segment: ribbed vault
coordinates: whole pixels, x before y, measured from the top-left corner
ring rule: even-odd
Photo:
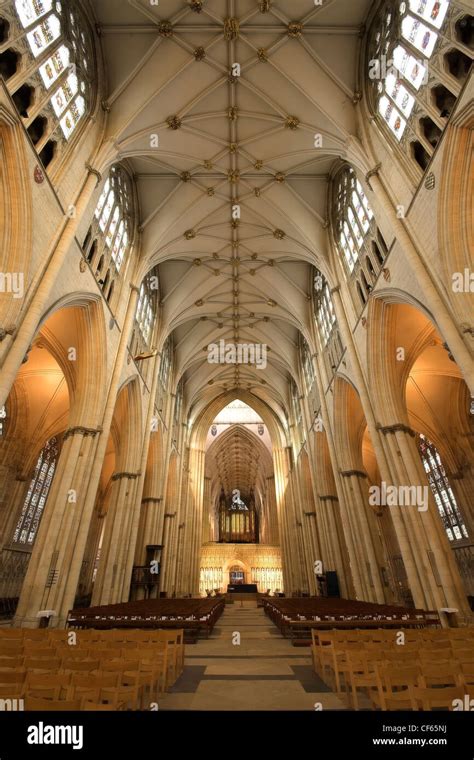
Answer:
[[[212,487],[217,493],[224,492],[227,502],[231,500],[233,489],[239,490],[242,500],[247,503],[252,494],[256,499],[257,492],[261,494],[264,490],[264,480],[272,475],[273,467],[271,456],[268,450],[256,436],[242,425],[233,425],[220,436],[210,447],[206,456],[206,470],[213,481]]]
[[[316,7],[313,0],[170,0],[155,7],[146,0],[131,0],[121,3],[103,0],[95,4],[110,78],[105,106],[109,112],[108,135],[120,158],[129,160],[135,175],[140,203],[141,256],[142,274],[157,264],[159,269],[163,332],[161,342],[171,333],[176,354],[177,380],[184,375],[187,401],[191,407],[205,397],[207,401],[233,389],[245,389],[274,408],[286,406],[288,382],[295,360],[300,331],[312,344],[311,279],[310,263],[327,268],[327,182],[335,161],[345,156],[357,130],[354,107],[360,31],[371,0],[352,0],[344,3],[328,0]],[[266,370],[250,365],[208,364],[207,344],[218,341],[267,345],[269,350]]]

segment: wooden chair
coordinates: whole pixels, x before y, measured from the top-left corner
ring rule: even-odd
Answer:
[[[47,638],[50,642],[57,643],[63,643],[68,644],[68,631],[64,629],[46,629]]]
[[[8,670],[21,668],[23,667],[24,659],[23,655],[19,656],[5,657],[0,657],[0,670]]]
[[[139,659],[129,660],[118,659],[116,660],[102,660],[98,671],[103,674],[112,673],[119,674],[119,688],[127,687],[129,691],[123,692],[124,700],[127,704],[131,701],[135,709],[139,708],[141,697],[143,690],[143,686],[140,682],[139,673]],[[107,692],[110,698],[111,691],[109,688]]]
[[[53,657],[56,655],[56,651],[54,647],[49,644],[49,641],[45,644],[30,643],[25,643],[23,650],[25,657]]]
[[[73,685],[71,684],[68,688],[66,698],[69,701],[83,701],[85,700],[100,703],[101,699],[101,689],[95,685],[83,686]]]
[[[33,690],[39,688],[57,688],[60,690],[60,694],[66,691],[71,681],[71,674],[45,673],[29,672],[26,674],[25,685],[26,690]]]
[[[99,660],[83,659],[73,659],[69,658],[67,659],[63,659],[61,663],[61,671],[93,671],[99,669],[100,662]]]
[[[421,663],[429,665],[436,663],[440,665],[448,664],[453,658],[453,654],[451,648],[435,649],[423,649],[418,652],[418,658]]]
[[[437,686],[450,687],[456,687],[461,685],[460,680],[460,669],[457,661],[453,660],[449,663],[443,664],[438,663],[432,664],[423,663],[418,685],[422,687],[429,688]]]
[[[155,691],[157,694],[165,692],[167,687],[167,676],[166,659],[161,659],[149,653],[144,654],[141,649],[139,663],[140,672],[146,675],[150,683],[150,691]]]
[[[61,688],[60,686],[37,686],[25,688],[25,695],[31,697],[52,700],[58,700],[62,699]]]
[[[5,640],[15,640],[19,639],[19,640],[23,641],[24,633],[25,629],[13,628],[0,628],[0,645]]]
[[[25,697],[25,711],[81,711],[81,700],[76,700],[72,701],[66,700],[59,700],[39,698],[27,694]]]
[[[61,665],[61,659],[56,657],[46,657],[42,658],[32,657],[26,657],[24,661],[24,666],[26,670],[51,672],[58,671]]]
[[[62,644],[55,647],[54,650],[55,654],[63,660],[98,659],[95,655],[95,651],[93,649],[85,648],[78,648]]]
[[[4,638],[6,639],[0,640],[0,656],[9,656],[18,655],[23,653],[23,640],[18,638],[14,638],[10,639]]]
[[[474,654],[474,639],[464,638],[457,638],[451,639],[451,647],[454,654],[458,650],[466,650],[470,651]]]
[[[458,649],[454,650],[452,657],[460,663],[474,663],[474,651],[470,648],[468,649]]]
[[[26,670],[9,670],[5,671],[0,671],[0,685],[15,684],[23,684],[25,680],[26,676]]]
[[[460,665],[460,674],[459,672],[460,685],[467,686],[474,686],[474,662],[461,662]]]
[[[181,673],[184,666],[184,631],[179,629],[168,630],[158,630],[159,641],[166,643],[168,650],[170,663],[172,662],[173,683]]]
[[[341,638],[336,631],[325,632],[319,631],[314,633],[315,641],[315,651],[316,671],[324,680],[326,676],[325,671],[333,661],[334,647],[341,642]]]
[[[409,705],[406,709],[416,709],[416,704],[413,700],[413,696],[409,689],[417,685],[421,671],[420,666],[416,664],[411,666],[401,665],[394,665],[386,662],[376,663],[377,692],[371,692],[371,698],[375,705],[384,711],[392,709],[404,709],[402,705],[404,702]],[[390,704],[397,705],[391,709]]]
[[[363,642],[359,643],[355,642],[342,642],[340,643],[336,642],[332,648],[331,657],[328,652],[325,665],[327,666],[328,674],[330,681],[338,694],[342,691],[341,684],[343,683],[346,691],[349,681],[348,677],[350,668],[349,657],[349,653],[358,654],[363,652]],[[326,653],[323,654],[326,658]]]
[[[83,699],[81,711],[92,711],[96,712],[103,711],[120,711],[125,710],[125,706],[123,702],[105,703],[100,703]]]
[[[137,650],[137,656],[140,662],[142,669],[148,672],[155,672],[158,678],[164,679],[164,687],[163,692],[170,684],[170,671],[168,659],[169,655],[169,650],[165,643],[160,642],[153,645]],[[125,656],[124,659],[130,659]]]
[[[116,687],[105,687],[100,690],[100,695],[101,699],[115,705],[120,702],[128,708],[129,704],[131,710],[139,710],[141,706],[141,697],[142,691],[140,687],[134,683],[131,683],[132,679],[132,674],[123,674],[122,680],[129,683],[123,683]]]
[[[382,709],[386,711],[413,711],[417,710],[417,703],[413,694],[413,687],[408,685],[408,688],[404,690],[385,695],[384,702],[384,706]]]
[[[120,648],[123,650],[136,650],[138,647],[138,641],[124,641],[120,643]],[[110,642],[110,646],[114,647],[115,646],[115,642]]]
[[[0,684],[0,698],[8,700],[9,699],[19,699],[23,698],[24,692],[24,682],[18,683],[3,684]]]
[[[23,637],[25,642],[28,641],[33,641],[37,643],[40,642],[47,641],[48,637],[48,631],[45,629],[34,628],[32,629],[23,629],[24,633]]]
[[[429,688],[418,686],[413,688],[413,697],[417,705],[417,710],[430,711],[437,708],[453,710],[453,701],[459,699],[463,700],[465,696],[465,691],[462,687]]]
[[[358,690],[363,689],[369,698],[372,691],[377,691],[378,687],[377,675],[374,662],[366,651],[353,651],[349,650],[347,653],[348,675],[348,683],[350,691],[350,701],[354,710],[359,711],[359,699]]]

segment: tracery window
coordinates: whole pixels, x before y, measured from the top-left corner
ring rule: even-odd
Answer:
[[[57,438],[53,436],[45,445],[39,455],[23,506],[22,511],[13,536],[12,543],[29,547],[33,545],[52,483],[59,455],[59,443]]]
[[[49,166],[53,159],[62,152],[76,131],[90,107],[94,81],[92,41],[78,3],[65,0],[16,0],[0,10],[0,15],[9,33],[0,45],[0,71],[7,81],[8,88],[25,124],[26,128],[44,166]]]
[[[420,433],[417,437],[417,443],[419,451],[428,480],[431,489],[448,537],[451,542],[469,538],[468,532],[452,489],[439,453],[434,443]]]
[[[328,344],[335,324],[336,324],[336,317],[333,303],[328,284],[325,280],[320,289],[316,298],[316,315],[319,328],[322,339],[325,346]]]
[[[306,383],[307,391],[310,392],[313,386],[315,380],[315,376],[314,369],[311,358],[309,346],[306,340],[301,336],[300,348],[301,354],[301,360]]]
[[[172,356],[172,345],[171,340],[172,339],[168,338],[163,348],[162,353],[159,374],[159,379],[161,384],[164,389],[166,389],[170,373]]]
[[[179,425],[179,422],[182,410],[183,404],[183,397],[184,393],[183,382],[182,378],[178,385],[176,392],[175,404],[174,413],[174,421],[176,425]]]
[[[107,301],[111,304],[117,281],[131,247],[133,235],[133,197],[131,181],[122,166],[114,165],[110,171],[99,198],[90,227],[83,245],[83,252],[93,271]],[[140,323],[145,344],[149,339],[152,327],[148,306],[148,286],[145,281],[140,292],[141,302]]]
[[[360,308],[364,306],[382,267],[388,251],[382,235],[376,224],[374,214],[363,188],[352,167],[345,165],[334,181],[334,232],[336,243],[349,275],[352,275],[352,285],[356,302]]]
[[[136,320],[141,334],[146,344],[150,345],[154,325],[156,320],[157,296],[157,288],[154,284],[158,282],[156,275],[148,274],[141,285],[136,314]]]
[[[291,400],[293,413],[294,423],[297,430],[299,430],[302,418],[302,412],[299,395],[298,387],[292,379],[290,387],[291,393]]]
[[[336,369],[341,359],[344,350],[337,323],[333,300],[328,283],[320,271],[314,268],[314,286],[313,305],[315,318],[317,323],[322,345],[324,350],[323,356],[328,374],[331,376]]]
[[[424,171],[439,140],[470,67],[472,59],[472,35],[468,32],[473,20],[461,6],[457,7],[456,0],[405,0],[397,3],[391,0],[383,4],[370,33],[368,73],[373,87],[373,109],[392,136]]]

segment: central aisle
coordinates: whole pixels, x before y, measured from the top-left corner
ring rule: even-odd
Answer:
[[[256,602],[237,602],[227,605],[210,638],[199,640],[196,645],[186,645],[185,671],[170,692],[159,699],[159,710],[315,710],[315,703],[321,703],[324,709],[345,709],[343,702],[313,673],[311,659],[310,648],[295,648],[280,633]]]

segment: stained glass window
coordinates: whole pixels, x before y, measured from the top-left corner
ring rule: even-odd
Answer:
[[[89,47],[86,35],[79,30],[78,11],[71,10],[67,23],[64,15],[62,3],[49,0],[16,0],[14,7],[22,25],[26,29],[25,36],[33,56],[42,62],[38,69],[45,88],[48,92],[56,82],[57,86],[49,99],[60,126],[63,138],[68,141],[87,110],[88,92],[87,82],[89,78],[87,71],[89,65],[86,60],[90,58]],[[49,116],[48,125],[52,132],[56,131],[57,124]],[[52,50],[46,62],[43,58]]]
[[[70,53],[66,46],[62,45],[39,69],[40,74],[47,89],[54,83],[69,64],[70,58]]]
[[[151,280],[148,276],[141,286],[140,291],[135,319],[145,342],[149,344],[155,320],[155,298],[151,286]]]
[[[402,139],[417,99],[417,95],[428,79],[428,63],[434,52],[450,4],[448,0],[410,0],[389,7],[379,18],[378,26],[373,38],[371,58],[369,62],[369,77],[377,82],[377,109],[382,118],[398,141]]]
[[[354,270],[360,254],[361,249],[370,230],[370,223],[374,215],[363,189],[352,168],[348,167],[340,174],[335,193],[337,211],[336,228],[336,237],[350,272]]]
[[[30,483],[19,520],[12,539],[13,543],[29,546],[33,545],[52,483],[59,455],[59,447],[58,440],[54,437],[49,440],[42,450],[37,461],[34,473]]]
[[[321,336],[325,346],[329,342],[336,319],[333,303],[328,284],[325,280],[317,293],[316,304],[316,316]]]
[[[450,541],[455,541],[469,538],[468,533],[440,456],[438,451],[434,444],[421,433],[417,438],[418,447],[428,481],[447,534]]]
[[[27,33],[27,39],[34,56],[37,57],[57,39],[61,36],[61,24],[59,19],[56,15],[52,14],[31,31]]]
[[[53,3],[52,0],[16,0],[15,7],[23,27],[26,28],[50,11]]]

